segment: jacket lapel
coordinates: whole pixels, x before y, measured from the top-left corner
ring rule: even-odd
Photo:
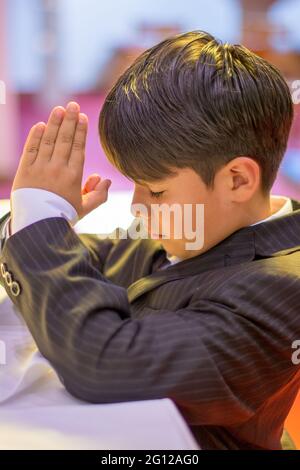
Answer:
[[[243,232],[243,228],[238,237],[229,237],[211,249],[204,253],[182,261],[176,264],[169,266],[165,269],[156,271],[139,279],[129,286],[127,290],[130,303],[141,295],[161,285],[174,280],[200,274],[206,271],[226,266],[230,264],[228,252],[233,255],[235,263],[253,259],[255,253],[254,249],[253,236],[252,232]],[[166,258],[166,254],[164,250],[160,249],[159,256],[162,262]]]

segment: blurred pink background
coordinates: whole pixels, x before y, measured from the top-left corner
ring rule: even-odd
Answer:
[[[142,51],[170,35],[194,29],[205,29],[224,41],[241,42],[268,59],[280,68],[291,86],[300,76],[300,32],[296,18],[300,16],[300,1],[248,0],[221,0],[208,3],[202,0],[141,2],[136,0],[116,1],[109,5],[93,0],[0,0],[0,80],[6,84],[6,104],[0,104],[0,198],[9,198],[12,182],[26,136],[31,126],[38,121],[46,120],[51,107],[58,104],[65,105],[70,99],[79,101],[82,110],[89,116],[90,124],[84,178],[94,172],[112,179],[111,191],[121,189],[132,189],[131,183],[109,164],[101,148],[97,132],[98,116],[106,93],[120,74]],[[272,192],[290,196],[300,199],[300,117],[299,104],[295,104],[295,118],[287,152]]]

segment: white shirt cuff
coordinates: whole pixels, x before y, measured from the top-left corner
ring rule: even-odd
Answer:
[[[9,227],[9,223],[11,219],[11,217],[8,217],[7,220],[6,220],[2,230],[1,237],[1,238],[5,238],[5,239],[9,237],[10,235]]]
[[[64,217],[70,224],[72,226],[76,224],[78,220],[78,214],[74,207],[66,200],[60,196],[52,192],[37,188],[22,188],[13,191],[11,195],[11,235],[40,220],[53,217]],[[8,225],[6,225],[7,229],[6,232],[8,235]]]

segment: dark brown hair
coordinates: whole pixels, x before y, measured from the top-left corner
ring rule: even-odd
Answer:
[[[172,168],[190,167],[196,171],[208,187],[213,187],[214,176],[217,170],[237,156],[249,156],[260,164],[262,178],[261,185],[263,192],[269,192],[273,184],[286,147],[293,114],[292,100],[288,85],[278,70],[266,61],[241,45],[223,44],[204,31],[193,31],[169,38],[142,53],[120,77],[108,94],[100,114],[99,129],[102,146],[110,162],[122,173],[132,180],[155,181],[173,174]]]

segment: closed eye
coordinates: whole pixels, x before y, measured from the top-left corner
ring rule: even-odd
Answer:
[[[150,190],[151,197],[157,198],[161,197],[161,196],[164,192],[165,191],[154,192]]]

